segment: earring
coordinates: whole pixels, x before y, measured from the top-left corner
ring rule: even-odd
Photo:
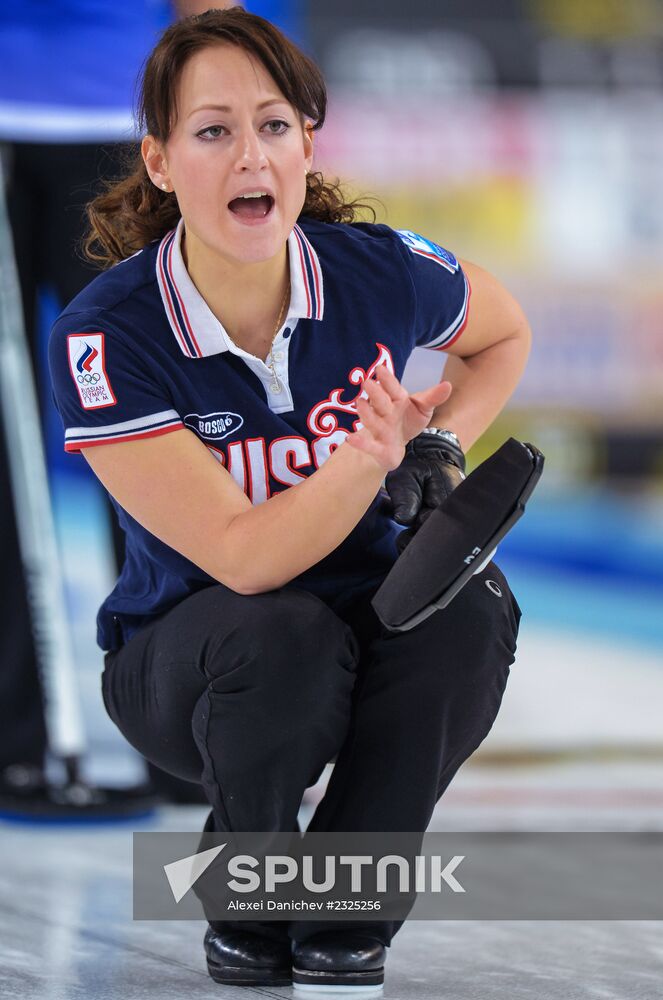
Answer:
[[[164,191],[167,191],[168,189],[166,183],[162,183],[161,186]]]

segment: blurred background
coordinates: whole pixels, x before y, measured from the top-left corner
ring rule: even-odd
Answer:
[[[522,302],[534,332],[528,369],[507,408],[468,456],[472,468],[511,435],[537,445],[546,455],[545,476],[522,518],[497,555],[523,611],[517,656],[496,725],[438,803],[429,830],[663,830],[663,0],[360,0],[247,0],[246,7],[279,23],[320,63],[329,85],[329,121],[317,138],[317,168],[344,180],[353,193],[377,195],[378,222],[417,231],[494,273]],[[115,144],[135,141],[131,120],[132,81],[158,34],[174,16],[206,9],[193,0],[24,0],[0,5],[0,149],[10,210],[34,209],[38,244],[40,203],[59,183],[68,207],[56,209],[56,227],[71,228],[103,176],[116,171]],[[10,828],[0,807],[3,852],[0,993],[28,998],[165,996],[192,989],[206,996],[199,926],[181,922],[132,922],[131,832],[142,824],[64,830]],[[660,931],[654,923],[461,924],[447,921],[405,926],[394,950],[388,996],[439,996],[438,973],[457,998],[660,996]],[[37,256],[24,273],[38,292],[33,357],[41,401],[51,491],[86,738],[85,776],[93,783],[130,787],[145,780],[145,763],[124,741],[104,711],[99,689],[103,658],[94,638],[97,609],[113,585],[121,547],[100,488],[81,455],[64,455],[62,426],[49,396],[45,347],[50,326],[67,298]],[[13,564],[0,546],[0,771],[11,741],[39,765],[45,738],[33,682],[17,694],[28,673],[28,652],[10,637],[26,605]],[[205,805],[164,805],[144,829],[199,830],[208,811]],[[413,392],[441,377],[444,358],[435,352],[415,351],[404,381]],[[30,144],[40,145],[41,188],[20,207],[17,191],[32,169],[15,167]],[[93,145],[83,177],[59,158],[65,146]],[[303,830],[328,781],[329,766],[301,805]],[[50,254],[72,264],[76,241],[70,236]],[[14,229],[20,241],[29,228],[22,222]]]
[[[327,78],[330,100],[328,122],[318,137],[316,168],[344,180],[353,193],[376,195],[378,221],[417,231],[494,273],[522,302],[535,334],[528,370],[507,408],[468,456],[472,468],[511,435],[534,443],[547,455],[544,478],[524,517],[497,554],[523,610],[519,655],[498,722],[468,767],[552,760],[663,762],[663,186],[663,3],[659,0],[511,0],[381,1],[378,13],[370,0],[337,0],[333,3],[277,0],[244,6],[276,21],[316,59]],[[89,775],[131,781],[145,766],[124,743],[103,710],[99,689],[102,655],[95,643],[95,612],[115,581],[112,529],[100,490],[81,456],[63,455],[61,426],[47,387],[41,386],[49,469],[78,672],[90,743]],[[419,349],[408,364],[405,384],[414,391],[442,376],[443,356]],[[62,305],[47,281],[40,286],[40,369],[46,372],[45,345],[50,325]],[[206,5],[146,3],[154,20],[143,51],[172,16]],[[90,25],[105,14],[106,2],[74,4]],[[127,114],[115,138],[135,139]],[[67,2],[49,6],[53,31]],[[72,194],[81,208],[92,189],[78,186]]]
[[[519,656],[500,717],[477,757],[530,753],[659,755],[663,748],[663,93],[663,5],[657,0],[636,0],[627,4],[605,0],[447,0],[443,2],[383,0],[377,20],[373,3],[339,0],[332,5],[314,4],[307,13],[310,48],[325,72],[331,95],[330,115],[318,145],[318,164],[382,199],[378,221],[418,231],[494,273],[522,302],[535,335],[528,368],[506,411],[470,452],[470,466],[482,460],[510,435],[535,443],[547,456],[544,479],[526,514],[497,554],[524,612]],[[407,370],[407,387],[424,388],[443,367],[434,352],[416,351]]]

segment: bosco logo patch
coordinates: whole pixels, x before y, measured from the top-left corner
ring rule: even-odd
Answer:
[[[456,273],[459,269],[459,265],[455,256],[449,251],[430,240],[418,234],[408,230],[397,230],[396,232],[412,252],[429,258],[444,267],[452,273]]]
[[[184,417],[184,424],[205,440],[220,441],[241,428],[244,422],[241,416],[232,412],[215,412],[204,415],[192,413],[188,414]]]
[[[104,346],[104,334],[100,332],[92,333],[76,333],[68,335],[67,341],[69,366],[82,406],[87,410],[115,405],[117,401],[112,389],[105,369]]]

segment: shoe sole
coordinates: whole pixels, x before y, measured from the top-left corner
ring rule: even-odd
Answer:
[[[207,959],[207,966],[210,977],[217,983],[225,985],[268,986],[290,986],[292,982],[291,968],[275,969],[254,969],[242,967],[234,967],[215,963]]]
[[[347,972],[334,972],[303,970],[293,967],[292,974],[292,983],[295,991],[313,993],[331,993],[342,994],[350,991],[375,995],[379,994],[384,984],[384,967],[372,970]]]

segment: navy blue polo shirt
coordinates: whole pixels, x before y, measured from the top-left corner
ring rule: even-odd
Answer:
[[[452,253],[419,235],[375,224],[327,224],[302,217],[288,238],[291,296],[289,311],[272,347],[279,385],[264,362],[234,344],[193,285],[179,251],[183,225],[97,277],[69,305],[55,323],[48,346],[54,400],[64,424],[67,452],[187,429],[200,438],[255,505],[305,480],[360,423],[355,406],[360,384],[383,363],[400,379],[415,345],[444,351],[460,334],[466,322],[470,289],[462,270]],[[111,497],[126,535],[126,558],[119,579],[99,611],[97,639],[103,650],[117,648],[140,628],[194,592],[218,581],[146,530]],[[394,544],[399,527],[380,511],[378,496],[352,533],[332,553],[290,583],[308,589],[337,608],[384,577],[398,555]]]

